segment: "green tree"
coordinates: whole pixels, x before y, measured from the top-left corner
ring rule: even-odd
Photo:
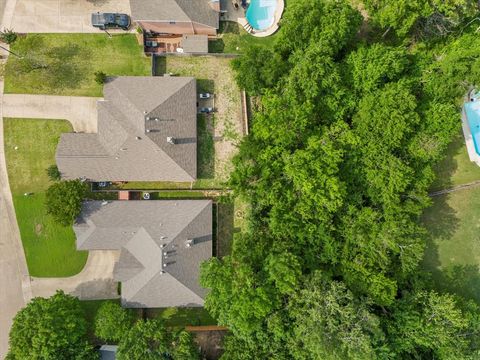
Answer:
[[[96,71],[94,74],[95,80],[96,83],[102,85],[106,82],[107,78],[107,76],[104,72],[100,71]]]
[[[326,279],[321,273],[315,272],[304,285],[302,290],[296,293],[289,304],[290,314],[293,318],[294,346],[290,347],[295,359],[368,359],[379,358],[380,352],[386,352],[386,348],[376,348],[384,341],[384,335],[380,325],[380,319],[371,313],[368,302],[357,298],[346,287],[343,283]]]
[[[18,312],[14,319],[10,334],[10,358],[19,360],[40,359],[62,360],[81,359],[89,360],[98,358],[97,354],[87,340],[87,324],[84,313],[80,305],[80,301],[76,298],[59,291],[49,299],[35,298],[23,309]]]
[[[49,166],[46,171],[49,178],[53,181],[57,181],[61,179],[61,174],[56,164]]]
[[[156,319],[154,320],[138,320],[135,324],[120,341],[118,349],[117,358],[121,360],[143,359],[147,360],[170,359],[172,352],[172,337],[160,320]]]
[[[440,295],[433,291],[420,291],[409,294],[399,301],[393,311],[388,330],[392,345],[399,358],[410,358],[416,356],[422,358],[455,359],[468,359],[471,352],[471,344],[479,334],[478,324],[471,323],[471,314],[462,311],[454,297],[448,294]],[[478,307],[474,311],[478,314]],[[475,320],[478,321],[478,315]]]
[[[177,333],[173,354],[173,358],[176,360],[195,360],[200,359],[200,354],[198,349],[198,345],[195,344],[192,334],[184,330]]]
[[[46,195],[46,207],[47,213],[51,214],[57,222],[65,226],[72,225],[76,217],[80,214],[83,200],[86,192],[86,184],[78,180],[70,180],[55,183],[48,188]]]
[[[116,343],[120,341],[133,325],[134,319],[133,313],[128,310],[121,307],[118,303],[110,302],[105,302],[99,309],[95,318],[95,335],[99,338],[107,342],[112,341]]]
[[[0,39],[4,42],[8,44],[12,44],[17,40],[18,36],[16,32],[15,32],[11,29],[4,29],[4,30],[0,32]]]

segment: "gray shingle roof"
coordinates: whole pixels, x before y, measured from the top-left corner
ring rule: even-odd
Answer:
[[[120,250],[119,259],[115,266],[114,279],[122,282],[122,303],[128,307],[202,306],[206,290],[199,285],[199,265],[212,256],[212,202],[208,200],[154,200],[148,201],[140,200],[138,201],[112,201],[104,205],[98,201],[90,201],[83,204],[82,212],[74,226],[74,230],[77,238],[77,249],[82,250]]]
[[[196,83],[194,78],[184,77],[118,77],[104,85],[104,101],[98,101],[98,134],[63,134],[57,147],[56,160],[63,177],[69,179],[85,177],[93,181],[190,181],[196,180],[197,164],[196,92]],[[168,137],[176,138],[175,145],[167,142]]]
[[[212,27],[218,29],[219,27],[219,13],[213,9],[210,5],[211,0],[130,0],[131,11],[132,17],[134,21],[166,21],[189,22],[194,22]]]

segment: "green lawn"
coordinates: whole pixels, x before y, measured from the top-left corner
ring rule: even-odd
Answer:
[[[230,54],[241,53],[246,46],[251,45],[259,45],[272,46],[278,32],[276,34],[262,38],[253,36],[247,33],[238,23],[229,21],[222,21],[220,24],[220,28],[218,33],[219,39],[209,42],[209,52],[220,53],[226,53]]]
[[[151,59],[144,56],[142,47],[138,43],[135,35],[114,35],[111,39],[105,34],[30,34],[21,37],[13,44],[11,50],[24,58],[10,56],[6,65],[5,86],[5,93],[18,93],[85,96],[102,96],[103,85],[95,83],[94,72],[101,71],[109,75],[151,75]]]
[[[478,216],[480,207],[480,186],[440,196],[434,198],[433,206],[424,212],[423,221],[429,232],[424,262],[424,267],[432,271],[435,284],[438,288],[460,293],[475,300],[480,304],[480,274],[479,270],[480,260],[480,217]]]
[[[216,322],[209,314],[204,308],[178,308],[170,307],[172,308],[150,309],[145,309],[146,316],[150,318],[158,318],[163,319],[166,325],[172,327],[183,327],[189,325],[193,326],[208,325],[216,325]]]
[[[448,147],[445,159],[436,166],[435,171],[437,175],[437,178],[432,186],[432,190],[437,190],[449,188],[455,186],[472,182],[480,179],[480,167],[470,161],[468,155],[465,144],[463,133],[459,133]]]
[[[44,211],[45,191],[51,183],[46,174],[46,168],[55,163],[54,156],[60,133],[72,131],[70,123],[63,120],[4,119],[5,149],[10,186],[12,193],[17,218],[30,275],[40,277],[65,277],[74,275],[81,271],[85,264],[88,253],[75,251],[75,238],[72,228],[59,225]],[[25,192],[31,195],[25,196]]]

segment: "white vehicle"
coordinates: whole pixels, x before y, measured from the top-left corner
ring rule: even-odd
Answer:
[[[213,97],[213,95],[209,93],[200,93],[199,96],[200,99],[211,99],[209,98]]]

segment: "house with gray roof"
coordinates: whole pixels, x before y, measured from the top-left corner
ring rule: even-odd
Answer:
[[[212,257],[212,202],[207,200],[138,200],[136,201],[112,201],[108,202],[92,201],[84,202],[81,213],[73,227],[76,237],[77,250],[118,250],[119,254],[114,269],[114,280],[121,282],[121,298],[123,306],[135,308],[184,307],[203,306],[206,290],[199,285],[199,264]]]
[[[131,13],[132,19],[144,29],[148,31],[163,34],[198,34],[214,36],[219,26],[220,0],[130,0]]]
[[[104,99],[97,102],[98,114],[97,133],[70,133],[62,134],[56,152],[56,161],[63,178],[68,179],[84,178],[93,181],[159,181],[190,182],[197,179],[197,133],[196,80],[190,77],[135,77],[127,76],[112,79],[104,85]]]

